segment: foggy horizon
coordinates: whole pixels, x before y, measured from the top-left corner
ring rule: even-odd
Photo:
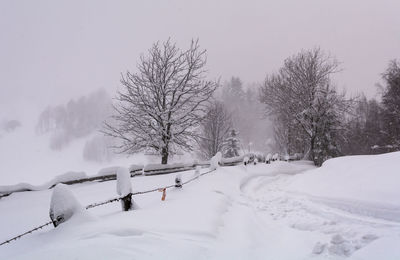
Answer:
[[[376,85],[390,60],[398,58],[400,53],[400,16],[396,15],[400,5],[399,1],[337,1],[333,2],[307,1],[253,1],[249,2],[211,1],[179,1],[131,2],[122,1],[112,2],[73,2],[67,1],[54,3],[50,1],[4,1],[0,3],[0,28],[2,32],[0,39],[0,90],[0,107],[3,113],[15,113],[18,106],[24,114],[25,107],[36,107],[38,111],[49,105],[58,105],[103,87],[112,97],[119,86],[120,74],[128,71],[135,72],[141,54],[145,54],[154,42],[163,41],[169,38],[184,50],[189,44],[191,39],[199,39],[201,47],[207,49],[209,78],[227,80],[234,76],[240,77],[245,85],[263,82],[266,75],[277,71],[282,65],[284,60],[304,49],[319,47],[337,59],[342,70],[333,77],[339,89],[345,89],[348,94],[353,95],[363,92],[368,97],[378,97],[378,90]]]

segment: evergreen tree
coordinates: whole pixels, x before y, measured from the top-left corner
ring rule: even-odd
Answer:
[[[224,147],[224,157],[226,158],[230,158],[234,157],[239,156],[239,141],[237,137],[236,131],[234,129],[232,130],[231,131],[230,136],[225,140]]]

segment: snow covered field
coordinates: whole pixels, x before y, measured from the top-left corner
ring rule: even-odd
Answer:
[[[6,245],[0,247],[0,259],[400,259],[400,173],[399,168],[400,152],[376,156],[343,157],[327,161],[321,168],[316,169],[308,162],[275,162],[269,165],[263,164],[244,166],[222,167],[179,189],[167,191],[166,201],[161,201],[161,192],[140,195],[133,197],[140,209],[122,213],[120,203],[114,203],[92,209],[75,216],[55,229],[49,226],[45,229]],[[48,213],[52,190],[41,191],[16,193],[0,200],[0,242],[48,221]],[[116,181],[68,186],[83,205],[116,197]],[[175,174],[152,176],[140,176],[130,179],[134,192],[174,184]],[[183,181],[192,177],[195,171],[180,172]]]

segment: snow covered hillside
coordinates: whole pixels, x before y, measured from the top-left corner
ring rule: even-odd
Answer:
[[[140,164],[159,163],[159,158],[137,154],[129,156],[123,155],[114,155],[109,161],[93,161],[85,160],[83,153],[88,142],[100,134],[94,132],[88,135],[73,139],[62,149],[58,150],[54,150],[49,147],[52,137],[49,133],[39,135],[35,132],[36,118],[25,118],[23,117],[21,121],[22,126],[17,128],[13,132],[2,133],[0,130],[0,186],[13,185],[20,183],[28,183],[34,185],[42,185],[48,182],[57,176],[70,172],[84,172],[88,175],[92,176],[97,174],[103,168],[112,165],[123,165],[128,166],[134,163]],[[173,157],[170,162],[178,161],[193,160],[185,155]]]
[[[357,259],[400,259],[400,211],[397,194],[393,188],[400,180],[394,169],[399,157],[399,152],[380,156],[358,157],[347,157],[330,160],[317,170],[310,162],[301,161],[288,163],[280,162],[244,166],[222,167],[211,173],[203,176],[180,189],[167,190],[166,200],[161,202],[161,191],[132,197],[139,208],[123,213],[119,202],[88,210],[74,216],[68,221],[55,228],[50,227],[0,247],[0,259]],[[16,193],[0,200],[0,242],[47,221],[52,190]],[[68,186],[82,205],[116,197],[116,181],[75,185]],[[152,176],[139,176],[131,179],[133,192],[173,184],[176,174]],[[359,203],[348,203],[361,200],[374,205],[373,212],[361,210]],[[194,176],[194,170],[181,173],[183,182]],[[324,186],[320,189],[314,186],[324,185],[322,175],[326,175],[326,182],[335,187]],[[359,185],[364,189],[355,190],[350,188]],[[360,162],[374,162],[375,167]],[[368,179],[360,184],[360,176]],[[343,190],[334,185],[343,185]],[[369,191],[370,197],[365,196]]]

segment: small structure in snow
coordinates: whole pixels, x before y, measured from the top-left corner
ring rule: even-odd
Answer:
[[[243,158],[243,162],[245,166],[249,163],[249,158],[250,157],[246,156]]]
[[[117,185],[116,190],[117,188],[117,194],[121,196],[121,200],[122,208],[125,211],[132,209],[133,205],[132,199],[132,195],[131,176],[129,171],[127,168],[120,167],[117,171]]]
[[[272,156],[272,161],[276,161],[279,160],[279,155],[280,154],[276,153]]]
[[[182,181],[181,176],[179,173],[175,178],[175,187],[178,188],[182,188]]]
[[[222,156],[221,152],[217,152],[217,154],[212,157],[210,161],[210,169],[213,170],[217,169],[221,164]]]
[[[266,164],[270,164],[272,157],[273,156],[269,153],[266,157],[266,161],[265,162]]]
[[[75,214],[84,210],[82,206],[75,197],[65,184],[57,184],[54,188],[51,199],[50,208],[49,214],[54,226],[55,227],[64,222],[68,220]]]
[[[258,158],[256,157],[253,161],[253,162],[255,166],[258,162]]]

